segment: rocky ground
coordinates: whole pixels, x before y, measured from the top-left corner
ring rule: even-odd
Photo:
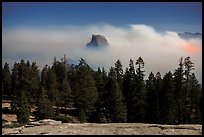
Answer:
[[[61,123],[61,121],[47,120],[42,120],[44,121],[35,122],[31,122],[31,124],[23,126],[16,128],[2,128],[2,134],[5,135],[16,135],[14,134],[23,135],[202,135],[202,125],[162,125],[154,124],[132,123],[111,123],[107,124],[87,123]]]
[[[6,121],[7,122],[2,122],[2,135],[202,135],[202,125],[193,125],[195,124],[189,125],[191,124],[185,125],[163,125],[155,124],[133,123],[110,123],[106,124],[88,123],[79,123],[79,121],[74,117],[68,116],[72,119],[71,123],[62,123],[61,121],[57,121],[48,119],[43,120],[34,122],[35,118],[34,117],[30,117],[30,123],[27,125],[22,126],[18,127],[12,125],[17,122],[16,115],[14,114],[2,114],[2,119]],[[3,109],[3,104],[2,107]]]

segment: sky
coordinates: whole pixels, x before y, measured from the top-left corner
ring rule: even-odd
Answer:
[[[158,71],[164,74],[169,71],[174,71],[178,66],[178,61],[181,56],[185,57],[190,56],[195,65],[195,73],[199,81],[202,82],[202,40],[195,39],[185,40],[179,38],[176,32],[201,32],[202,28],[202,2],[196,2],[122,2],[48,2],[3,2],[2,7],[2,63],[8,62],[11,68],[14,62],[18,62],[22,59],[33,61],[38,63],[40,69],[46,64],[51,65],[54,57],[61,58],[64,54],[70,59],[78,59],[82,56],[90,64],[94,67],[100,66],[105,66],[107,70],[119,59],[122,61],[123,69],[128,68],[129,59],[135,60],[140,56],[144,59],[146,75],[147,77],[152,70],[155,75]],[[104,35],[110,44],[110,49],[103,51],[92,52],[84,50],[84,46],[91,40],[91,34],[97,34]]]
[[[16,2],[8,3],[8,2],[3,4],[3,17],[2,22],[3,28],[30,27],[41,27],[52,26],[59,27],[57,26],[76,25],[105,24],[108,24],[116,26],[121,26],[125,27],[129,24],[143,24],[150,25],[161,31],[163,31],[167,29],[171,31],[192,31],[201,32],[202,15],[202,10],[201,3],[197,2],[189,2],[185,3],[181,2],[123,2],[60,2],[48,2],[50,3],[42,2],[26,2]]]

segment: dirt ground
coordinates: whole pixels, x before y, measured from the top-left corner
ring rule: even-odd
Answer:
[[[2,134],[5,135],[12,135],[16,134],[21,135],[202,135],[202,125],[163,125],[153,124],[133,123],[112,123],[106,124],[86,123],[63,123],[59,125],[45,125],[29,127],[21,126],[23,127],[13,128],[3,128],[2,130]]]

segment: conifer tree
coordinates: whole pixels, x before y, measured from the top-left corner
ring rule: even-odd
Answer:
[[[105,100],[105,95],[104,97],[105,91],[104,92],[105,88],[105,80],[103,76],[104,75],[99,67],[98,66],[98,70],[94,73],[95,84],[97,89],[98,95],[98,100],[96,102],[96,113],[91,116],[91,117],[93,121],[101,122],[105,122],[104,119],[104,111],[103,113],[105,106],[104,104]]]
[[[193,72],[189,78],[189,95],[191,103],[190,106],[190,118],[188,122],[189,123],[197,124],[201,124],[202,122],[202,113],[201,115],[202,109],[201,105],[202,99],[202,89],[200,88],[200,84],[199,84],[197,79],[196,78],[194,73]]]
[[[52,105],[57,107],[56,114],[57,116],[59,112],[60,102],[60,95],[57,85],[57,77],[55,72],[53,68],[48,67],[47,78],[47,87],[45,88],[48,92],[47,91],[48,98],[52,103]]]
[[[134,66],[133,60],[131,58],[129,64],[129,70],[127,67],[125,74],[124,73],[123,84],[123,94],[125,98],[127,111],[127,122],[133,122],[135,118],[135,116],[134,116],[136,109],[135,111],[134,106],[136,99],[135,101],[136,85],[136,76]]]
[[[66,116],[66,109],[67,107],[71,107],[73,104],[73,97],[72,93],[68,79],[68,68],[66,56],[64,54],[64,58],[61,58],[61,61],[56,61],[56,57],[54,60],[52,68],[54,69],[57,77],[57,85],[60,95],[60,104],[64,107],[65,113]]]
[[[27,100],[26,95],[24,92],[19,93],[21,94],[20,97],[18,104],[17,117],[18,124],[19,123],[25,124],[29,122],[30,111],[29,108],[29,104]]]
[[[28,60],[25,64],[25,61],[23,60],[22,59],[18,65],[17,70],[17,80],[16,78],[17,85],[17,89],[19,93],[16,93],[19,94],[22,92],[24,92],[28,102],[30,108],[36,103],[37,95],[37,94],[39,90],[39,76],[37,67],[35,63],[34,64],[33,62],[31,66]]]
[[[173,76],[171,72],[170,71],[163,77],[162,94],[162,100],[160,100],[160,104],[161,102],[162,104],[160,108],[160,123],[167,124],[175,124],[175,120],[174,122],[176,111],[175,113],[176,102],[175,104],[174,93],[174,89]]]
[[[37,113],[36,115],[37,119],[49,119],[54,117],[54,111],[52,105],[53,107],[52,103],[48,98],[47,94],[47,90],[44,89],[44,87],[41,87],[41,91],[37,104]]]
[[[117,74],[113,67],[112,66],[108,75],[108,81],[106,85],[106,89],[107,103],[107,114],[106,114],[108,121],[113,122],[125,122],[126,120],[127,113],[126,111],[126,107],[124,103],[123,104],[123,99],[122,92],[119,85],[118,84],[116,80],[117,76]]]
[[[11,93],[12,91],[11,100],[11,109],[13,112],[17,112],[18,106],[17,108],[17,104],[19,99],[19,92],[20,94],[19,90],[19,86],[18,75],[18,63],[15,62],[12,69],[11,82]]]
[[[9,69],[9,65],[10,64],[6,63],[5,63],[3,68],[2,66],[2,97],[6,97],[8,100],[10,98],[12,93],[11,92],[11,74]]]
[[[47,88],[47,75],[48,69],[48,65],[44,65],[46,66],[42,69],[41,74],[41,81],[40,79],[41,86],[43,86],[46,90]]]
[[[119,85],[121,90],[122,90],[122,86],[123,72],[122,65],[120,60],[118,59],[115,64],[115,68],[116,74],[117,75],[116,79]]]
[[[99,110],[99,122],[107,122],[106,119],[107,103],[107,99],[105,87],[107,83],[108,79],[106,70],[104,69],[106,68],[102,68],[101,76],[99,80],[100,82],[101,80],[99,87],[100,87],[98,91],[99,95],[99,101],[101,102],[97,103],[100,105]]]
[[[149,75],[148,80],[146,81],[147,97],[146,111],[145,120],[149,123],[157,123],[158,111],[158,104],[159,106],[158,102],[159,104],[158,99],[158,93],[156,87],[155,89],[155,84],[156,78],[155,78],[153,73],[151,72]]]
[[[81,123],[86,122],[87,122],[88,116],[87,118],[87,114],[85,112],[84,108],[81,107],[79,110],[78,114],[78,118]]]
[[[145,75],[144,74],[144,70],[142,70],[144,67],[144,62],[142,58],[140,56],[136,61],[136,65],[138,65],[138,67],[136,71],[136,88],[134,100],[135,103],[132,105],[134,105],[135,115],[134,113],[135,117],[134,122],[142,122],[144,119],[145,113],[146,95],[145,84],[143,79]]]
[[[39,90],[40,84],[40,77],[38,67],[35,62],[32,62],[31,67],[30,65],[29,84],[28,82],[29,86],[29,91],[28,91],[31,95],[31,105],[33,106],[37,103],[39,91],[40,89]]]
[[[156,118],[156,122],[158,123],[162,123],[161,119],[160,121],[163,112],[162,107],[163,109],[164,94],[163,90],[162,92],[163,82],[160,72],[157,72],[155,76],[155,81],[154,85],[155,83],[155,87],[157,94],[156,92],[157,96],[157,105]]]
[[[13,68],[12,71],[12,96],[11,107],[14,112],[18,111],[21,100],[21,95],[22,93],[25,94],[26,100],[28,102],[28,106],[29,110],[30,110],[32,102],[31,103],[32,97],[32,96],[30,92],[30,87],[31,85],[29,84],[30,80],[30,76],[29,75],[30,71],[28,66],[23,59],[22,61],[21,59],[20,63],[15,63]]]
[[[79,111],[78,115],[80,116],[78,117],[82,117],[81,122],[83,122],[89,120],[91,114],[95,111],[96,111],[95,104],[98,98],[98,93],[95,85],[95,81],[93,77],[91,68],[89,66],[84,59],[81,59],[79,65],[77,66],[77,70],[75,75],[76,77],[75,81],[74,82],[75,86],[73,90],[74,96],[74,102]]]
[[[183,105],[184,109],[184,117],[183,115],[184,121],[182,122],[187,123],[188,123],[191,121],[191,117],[190,115],[192,114],[190,114],[192,103],[191,97],[189,89],[190,89],[190,82],[189,80],[192,72],[190,72],[194,69],[194,65],[192,64],[195,64],[191,61],[189,56],[185,58],[183,63],[184,65],[184,95],[183,93],[184,99],[184,107]]]
[[[175,89],[174,93],[176,102],[177,105],[175,109],[176,109],[176,114],[177,112],[175,120],[177,124],[179,124],[183,123],[183,110],[184,112],[183,108],[185,105],[183,99],[184,101],[184,87],[183,89],[184,81],[184,77],[183,62],[183,57],[181,57],[179,61],[179,67],[175,70],[174,75],[174,83]]]

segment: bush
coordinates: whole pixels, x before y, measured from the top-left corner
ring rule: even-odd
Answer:
[[[6,124],[2,125],[2,128],[17,128],[23,126],[25,124],[14,123],[12,124]]]
[[[6,121],[8,120],[3,119],[2,120],[2,124],[3,124],[9,121]]]
[[[53,119],[57,121],[62,121],[62,123],[71,123],[72,121],[72,119],[68,117],[64,116],[58,116],[54,118]]]
[[[2,110],[2,114],[14,114],[14,112],[12,112],[9,108],[5,107],[3,107]]]

